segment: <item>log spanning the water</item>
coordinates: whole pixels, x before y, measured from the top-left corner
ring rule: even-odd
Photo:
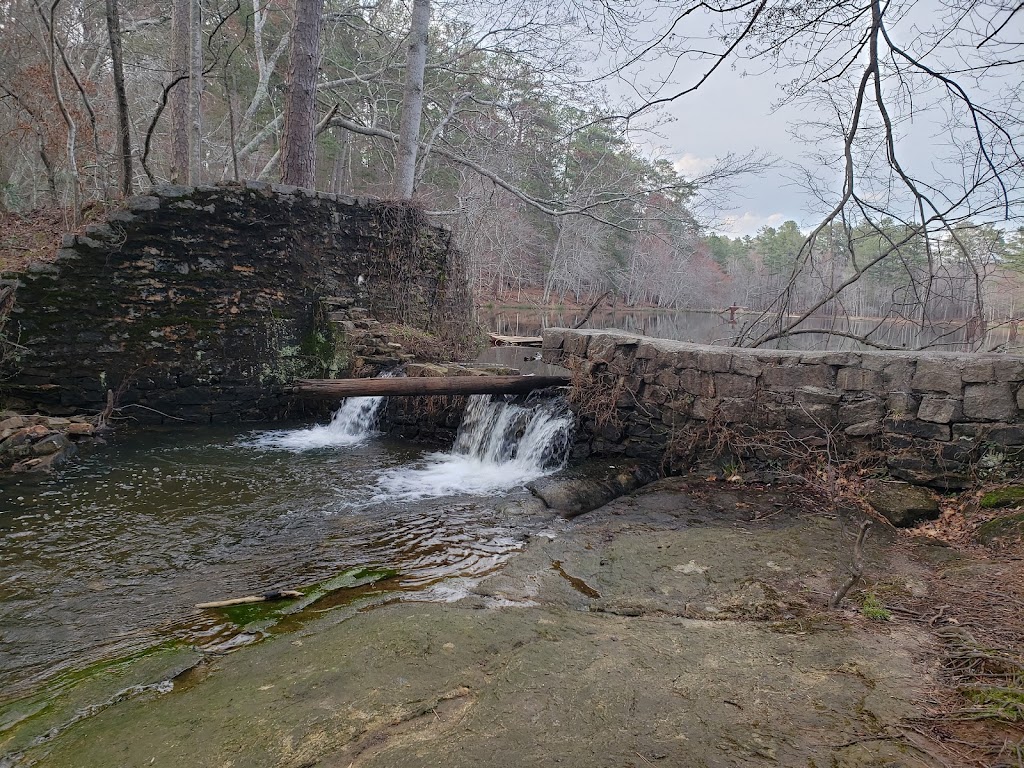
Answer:
[[[566,376],[477,376],[425,377],[399,378],[368,378],[325,380],[297,380],[287,391],[309,397],[338,398],[360,396],[412,396],[435,395],[508,394],[524,394],[538,389],[569,385],[571,379]]]
[[[493,346],[513,346],[542,347],[543,338],[539,336],[502,335],[490,332],[489,337]]]

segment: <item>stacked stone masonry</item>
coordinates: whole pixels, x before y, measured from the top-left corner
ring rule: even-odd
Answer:
[[[279,185],[250,182],[195,187],[163,186],[129,200],[125,209],[66,238],[56,260],[17,276],[15,300],[6,331],[21,346],[16,360],[0,377],[0,406],[58,416],[103,409],[110,389],[124,413],[140,421],[161,421],[165,415],[198,423],[278,418],[302,404],[283,393],[280,385],[301,377],[369,375],[406,359],[398,345],[383,341],[376,329],[381,323],[398,324],[436,333],[466,332],[472,311],[461,256],[452,248],[448,231],[428,225],[421,213],[409,207],[355,199]]]
[[[966,487],[981,472],[993,470],[1017,474],[1024,459],[1024,358],[996,354],[788,351],[716,347],[637,336],[622,332],[551,329],[544,332],[543,360],[572,369],[577,382],[577,407],[584,450],[597,454],[623,454],[671,463],[688,458],[671,456],[686,436],[701,435],[706,447],[722,435],[734,436],[748,454],[771,458],[771,446],[795,440],[811,449],[828,447],[848,455],[870,451],[886,461],[890,474],[915,483],[943,489]],[[614,413],[610,413],[601,392],[614,393]]]

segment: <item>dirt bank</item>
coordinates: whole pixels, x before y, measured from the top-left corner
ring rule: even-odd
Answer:
[[[171,693],[150,693],[108,708],[26,751],[17,760],[51,766],[247,766],[580,766],[968,766],[965,744],[1024,738],[1012,725],[984,725],[966,735],[948,715],[959,705],[949,686],[950,636],[971,636],[942,591],[943,575],[992,584],[995,571],[1019,568],[1020,561],[986,561],[980,565],[944,547],[906,541],[876,525],[866,549],[867,610],[863,591],[853,591],[844,611],[827,613],[822,608],[851,551],[858,519],[835,520],[821,514],[822,500],[793,489],[739,487],[674,479],[659,483],[536,537],[507,567],[477,585],[474,594],[455,603],[398,603],[360,612],[327,614],[317,625],[209,662],[203,674],[179,679]],[[997,764],[1018,765],[1007,749]]]

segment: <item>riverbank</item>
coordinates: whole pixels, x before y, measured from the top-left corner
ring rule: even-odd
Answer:
[[[959,549],[876,525],[865,548],[865,578],[838,612],[823,608],[850,558],[861,513],[822,514],[826,504],[806,488],[727,484],[694,477],[662,480],[574,521],[555,520],[532,536],[525,549],[456,603],[402,602],[330,612],[306,628],[227,656],[208,656],[170,684],[155,685],[7,758],[10,765],[86,766],[537,766],[757,765],[816,766],[1020,764],[1021,722],[1010,722],[1014,694],[1001,711],[983,697],[1001,668],[1009,692],[1014,669],[1023,670],[1021,612],[1006,609],[1023,602],[1021,560],[972,548]],[[971,654],[990,665],[975,676],[960,661]]]

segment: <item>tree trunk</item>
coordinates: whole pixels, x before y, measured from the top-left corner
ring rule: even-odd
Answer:
[[[190,0],[190,40],[188,105],[189,111],[189,147],[188,182],[191,186],[199,184],[203,181],[201,96],[203,89],[203,43],[204,39],[201,8],[199,0]]]
[[[315,187],[315,164],[316,92],[317,76],[320,54],[320,32],[324,0],[296,0],[284,118],[284,133],[282,141],[282,179],[284,183],[309,188]]]
[[[172,13],[170,64],[171,80],[176,83],[171,90],[169,96],[171,119],[171,165],[170,176],[173,183],[187,183],[189,162],[188,125],[189,121],[188,108],[189,89],[183,81],[189,74],[189,50],[191,7],[190,0],[173,0]]]
[[[310,380],[300,379],[287,389],[293,393],[320,398],[336,398],[356,396],[402,396],[480,394],[524,394],[538,389],[570,385],[570,376],[472,376],[430,377],[417,377],[336,379],[328,380]]]
[[[394,187],[394,198],[401,200],[411,200],[414,191],[416,164],[424,91],[424,77],[426,64],[430,15],[430,0],[414,0],[410,31],[405,86],[403,97],[401,121]]]
[[[120,187],[122,196],[127,197],[131,195],[133,174],[132,167],[130,130],[127,99],[125,87],[120,23],[117,0],[106,0],[106,20],[112,61],[114,86],[118,118],[119,132],[121,182]]]

